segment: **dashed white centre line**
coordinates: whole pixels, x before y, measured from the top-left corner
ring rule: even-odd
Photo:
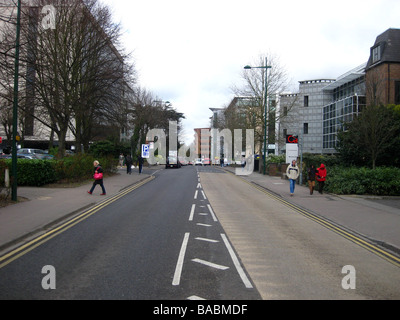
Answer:
[[[193,203],[191,210],[189,218],[189,221],[192,221],[194,216],[194,213],[196,205],[194,204]]]

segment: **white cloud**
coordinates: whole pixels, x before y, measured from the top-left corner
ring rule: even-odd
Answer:
[[[233,83],[240,81],[240,74],[244,65],[248,64],[260,55],[272,52],[280,58],[280,62],[285,66],[290,77],[295,81],[322,78],[335,78],[366,61],[369,56],[369,50],[378,35],[389,28],[399,28],[398,12],[400,12],[400,2],[396,0],[339,0],[332,2],[313,0],[300,1],[296,0],[278,1],[254,0],[240,1],[234,0],[205,0],[201,1],[185,0],[102,0],[113,9],[115,20],[121,22],[125,31],[124,44],[128,51],[133,51],[141,85],[152,91],[162,99],[170,101],[177,110],[185,113],[187,119],[184,123],[187,134],[192,137],[192,128],[209,126],[210,107],[221,107],[229,103],[232,95],[229,89]]]

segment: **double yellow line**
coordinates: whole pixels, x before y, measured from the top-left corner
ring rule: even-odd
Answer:
[[[22,256],[44,243],[67,230],[91,216],[107,206],[123,197],[138,188],[147,183],[151,181],[156,178],[154,176],[150,176],[136,184],[129,187],[123,190],[119,193],[105,200],[79,215],[71,219],[59,226],[13,250],[1,257],[0,258],[0,269]]]
[[[289,207],[304,216],[316,222],[334,232],[364,248],[397,266],[400,267],[400,258],[385,250],[369,242],[354,234],[349,232],[335,224],[324,218],[310,212],[288,201],[269,192],[264,188],[248,181],[246,179],[240,178],[243,181],[267,195],[272,198]]]

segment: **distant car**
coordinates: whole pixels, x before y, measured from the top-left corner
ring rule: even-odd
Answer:
[[[177,157],[173,157],[169,156],[171,157],[167,157],[166,164],[166,169],[171,168],[180,168],[181,166],[180,162],[179,162]]]
[[[200,158],[196,158],[198,159],[195,159],[194,164],[195,166],[199,165],[202,166],[203,164],[202,160]]]
[[[202,161],[204,166],[209,165],[211,165],[210,159],[208,158],[204,158],[206,159],[202,159],[204,160]]]
[[[179,161],[182,166],[184,166],[188,165],[188,161],[183,157],[179,157]]]
[[[53,159],[54,157],[45,151],[40,149],[35,149],[23,148],[18,150],[18,155],[20,155],[28,157],[30,156],[34,158],[44,160]]]

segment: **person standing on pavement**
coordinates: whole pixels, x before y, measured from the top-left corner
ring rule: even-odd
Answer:
[[[308,184],[310,191],[310,195],[312,195],[315,187],[316,171],[316,169],[314,165],[310,165],[312,166],[308,169]]]
[[[125,161],[127,169],[127,174],[131,174],[133,161],[131,156],[128,154],[125,159]]]
[[[300,172],[295,160],[293,160],[291,164],[287,167],[286,174],[290,182],[290,195],[293,196],[295,188],[295,184]]]
[[[93,183],[92,187],[90,191],[87,192],[90,194],[92,194],[94,190],[97,185],[100,185],[102,189],[102,194],[100,195],[106,195],[106,192],[103,181],[103,170],[99,163],[100,162],[96,160],[93,164],[94,166],[94,177],[95,181]]]
[[[317,170],[316,174],[316,178],[318,182],[318,190],[321,195],[323,192],[324,185],[326,180],[327,172],[326,168],[324,164],[321,164],[319,168]]]

